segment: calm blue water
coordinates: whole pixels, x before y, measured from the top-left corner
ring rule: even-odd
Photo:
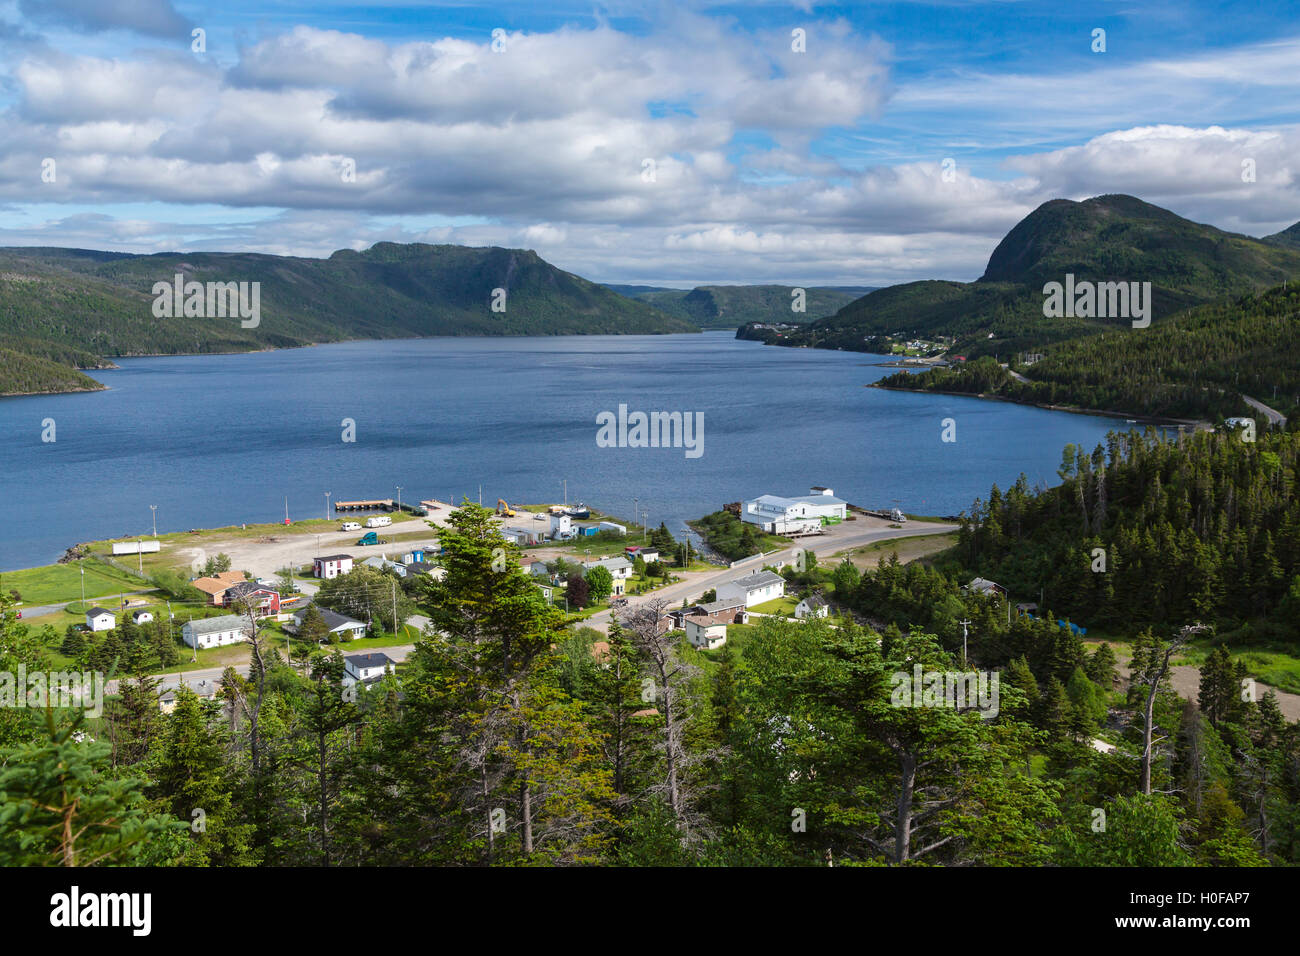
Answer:
[[[887,392],[862,386],[894,371],[868,365],[881,359],[857,353],[777,348],[735,340],[731,331],[698,335],[442,339],[351,343],[256,354],[125,359],[120,370],[93,373],[111,392],[0,399],[0,437],[4,444],[0,571],[49,563],[76,542],[147,532],[154,503],[160,532],[282,519],[286,494],[292,518],[323,517],[326,490],[339,499],[394,497],[400,483],[403,501],[468,496],[488,503],[560,501],[568,478],[568,496],[630,519],[635,495],[653,525],[666,520],[671,530],[728,502],[764,493],[802,494],[813,484],[829,486],[851,503],[928,514],[956,514],[996,483],[1005,488],[1023,471],[1033,483],[1054,484],[1062,446],[1070,441],[1091,447],[1123,422],[966,398]],[[596,415],[621,403],[634,410],[704,412],[704,455],[687,460],[682,449],[598,448]],[[957,443],[940,442],[941,420],[956,419]],[[40,441],[44,418],[56,420],[57,442]],[[341,441],[343,418],[356,420],[356,443]]]

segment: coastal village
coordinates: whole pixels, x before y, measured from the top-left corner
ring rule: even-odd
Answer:
[[[126,538],[76,546],[55,566],[0,575],[0,585],[19,596],[16,612],[71,664],[86,661],[88,645],[122,654],[123,648],[147,647],[123,673],[151,672],[158,681],[159,710],[174,708],[176,691],[182,683],[206,700],[218,699],[225,668],[248,672],[247,645],[255,629],[294,661],[305,661],[312,648],[342,651],[345,685],[372,685],[396,673],[415,643],[432,630],[416,603],[422,579],[441,580],[446,575],[438,533],[454,510],[450,503],[431,498],[404,505],[399,498],[333,501],[330,518]],[[652,527],[639,507],[629,522],[581,505],[514,506],[499,498],[490,516],[502,540],[503,560],[514,561],[546,602],[567,613],[572,626],[606,632],[612,620],[652,601],[662,609],[661,626],[701,653],[719,651],[731,636],[765,615],[804,620],[844,615],[812,568],[832,558],[866,562],[858,552],[897,538],[924,538],[933,550],[947,545],[956,526],[945,521],[909,520],[898,508],[871,511],[853,506],[825,486],[812,486],[806,494],[766,494],[725,505],[709,520],[727,525],[746,554],[731,559],[711,548],[708,533],[676,539],[665,526]]]

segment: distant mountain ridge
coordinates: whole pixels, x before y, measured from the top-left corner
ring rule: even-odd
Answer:
[[[1151,282],[1156,320],[1201,303],[1250,294],[1300,277],[1300,224],[1261,240],[1192,222],[1130,195],[1104,195],[1080,202],[1058,199],[1044,203],[1013,227],[993,250],[982,278],[970,283],[929,280],[888,287],[872,292],[802,329],[779,336],[768,330],[743,327],[737,336],[786,345],[869,351],[876,336],[951,336],[956,342],[950,351],[968,355],[1007,354],[1100,332],[1127,323],[1124,319],[1045,318],[1042,312],[1044,283],[1063,281],[1067,273],[1088,281]]]
[[[621,294],[647,303],[663,311],[704,328],[736,328],[749,323],[786,323],[803,324],[831,314],[875,287],[801,287],[782,285],[704,285],[689,290],[637,285],[609,285],[611,289]],[[795,312],[792,307],[795,288],[804,288],[803,312]]]
[[[32,358],[27,381],[54,376],[53,366],[94,367],[103,356],[249,351],[351,339],[454,335],[650,334],[699,331],[693,323],[551,265],[531,250],[383,242],[361,252],[340,249],[325,260],[249,253],[173,253],[139,255],[75,249],[0,248],[0,342]],[[152,314],[154,283],[171,281],[179,273],[186,282],[260,282],[261,321],[256,328],[243,328],[238,319],[181,317],[160,319]],[[24,390],[9,381],[0,367],[0,394]],[[68,379],[83,388],[85,375]]]

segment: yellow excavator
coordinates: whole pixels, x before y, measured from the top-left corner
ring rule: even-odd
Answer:
[[[499,516],[511,517],[512,518],[516,516],[516,513],[504,499],[498,498],[496,513]]]

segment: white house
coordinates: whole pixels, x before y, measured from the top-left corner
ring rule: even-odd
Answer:
[[[604,567],[610,571],[611,575],[615,580],[629,578],[632,574],[632,562],[626,557],[622,555],[618,555],[610,557],[583,562],[584,571],[590,570],[596,567]]]
[[[152,611],[147,609],[132,611],[132,620],[137,624],[141,624],[151,622],[155,619]]]
[[[345,554],[335,554],[314,558],[314,573],[317,578],[331,579],[350,572],[353,568],[353,559],[351,555]]]
[[[242,615],[223,615],[221,616],[187,622],[182,627],[182,640],[189,646],[196,648],[207,648],[228,645],[247,640],[249,633],[248,621]]]
[[[771,571],[761,570],[720,585],[716,589],[716,596],[719,601],[730,599],[744,599],[746,608],[785,596],[785,579]]]
[[[833,489],[816,487],[807,495],[788,497],[765,495],[742,503],[740,516],[743,521],[757,525],[764,531],[777,534],[798,533],[811,530],[819,526],[822,518],[843,519],[847,517],[847,502],[833,496]]]
[[[692,614],[684,618],[685,631],[688,639],[693,646],[708,649],[714,649],[726,643],[726,622],[712,615]]]
[[[625,553],[630,560],[634,560],[639,557],[648,564],[659,560],[660,554],[656,548],[641,546],[634,546],[625,549]]]
[[[395,664],[386,654],[379,652],[344,655],[345,672],[343,678],[344,685],[351,685],[359,682],[366,684],[380,680],[387,673],[395,672]]]
[[[552,513],[549,517],[549,534],[552,539],[559,539],[571,536],[573,535],[571,515],[563,514],[556,514]]]
[[[796,606],[794,614],[795,618],[828,617],[828,606],[826,601],[821,595],[815,594],[801,600]]]
[[[85,613],[86,625],[93,631],[101,631],[113,629],[116,623],[116,617],[112,612],[100,607],[93,607]]]
[[[317,606],[317,610],[321,615],[329,632],[344,640],[364,638],[367,627],[365,623],[333,611],[327,608]],[[300,629],[309,609],[305,607],[293,613],[293,624],[295,632]]]
[[[405,578],[408,573],[408,569],[405,564],[387,559],[386,556],[373,556],[367,558],[362,561],[363,565],[374,568],[378,570],[391,569],[400,577]]]

